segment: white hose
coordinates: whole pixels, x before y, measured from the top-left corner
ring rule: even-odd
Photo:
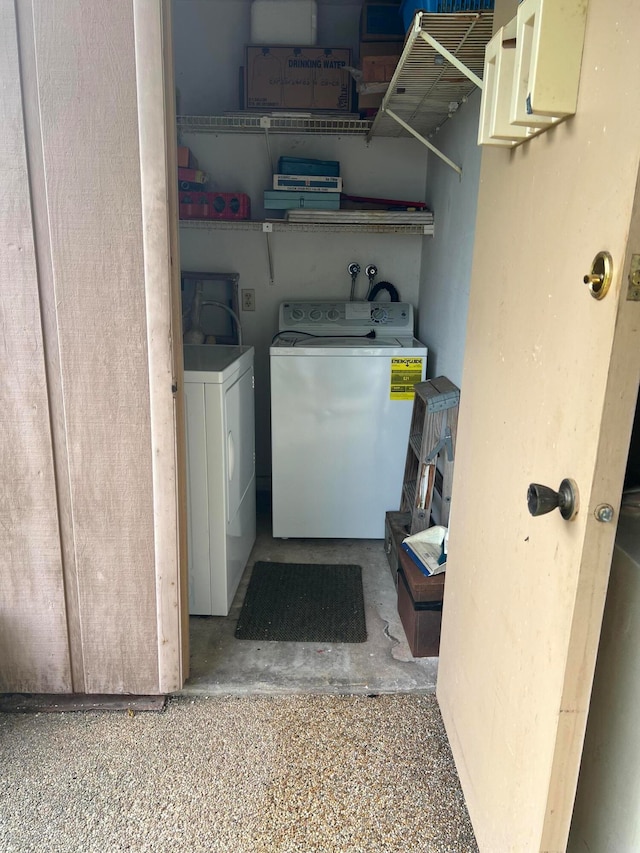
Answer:
[[[201,303],[201,307],[210,306],[215,306],[223,309],[229,313],[235,322],[238,334],[238,344],[242,347],[242,333],[241,324],[238,315],[227,305],[221,302],[206,300]]]

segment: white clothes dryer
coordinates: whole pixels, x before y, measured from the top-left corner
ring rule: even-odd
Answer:
[[[254,448],[254,351],[252,347],[216,345],[189,345],[184,347],[184,383],[186,424],[189,614],[227,616],[256,537],[255,455]]]
[[[334,302],[284,302],[279,309],[279,330],[270,347],[271,391],[273,537],[384,539],[385,511],[399,509],[415,385],[425,378],[427,347],[414,338],[414,318],[412,305],[404,303]]]

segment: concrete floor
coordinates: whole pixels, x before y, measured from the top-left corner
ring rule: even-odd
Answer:
[[[397,612],[396,592],[382,540],[334,540],[274,539],[271,535],[271,521],[268,503],[261,494],[256,542],[228,617],[192,617],[190,621],[191,673],[182,695],[215,695],[349,694],[434,692],[437,672],[437,658],[413,659]],[[362,566],[368,640],[365,644],[332,644],[248,641],[235,639],[234,632],[254,562],[258,560],[317,563],[353,563]]]

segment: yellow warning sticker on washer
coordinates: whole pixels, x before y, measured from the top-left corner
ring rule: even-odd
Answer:
[[[397,357],[391,358],[390,395],[390,400],[412,400],[414,396],[414,385],[422,381],[424,359],[421,357],[409,357],[405,358]]]

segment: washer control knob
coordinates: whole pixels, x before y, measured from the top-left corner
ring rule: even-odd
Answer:
[[[372,320],[376,323],[385,323],[388,318],[388,313],[386,309],[377,307],[373,309],[371,315]]]
[[[311,320],[316,321],[320,320],[322,316],[322,312],[319,308],[315,308],[310,311],[309,316]]]
[[[293,308],[292,311],[291,316],[293,320],[302,320],[304,317],[304,313],[303,309],[299,308]]]
[[[332,321],[338,320],[340,315],[338,310],[334,308],[329,309],[329,310],[327,314],[327,318]]]

